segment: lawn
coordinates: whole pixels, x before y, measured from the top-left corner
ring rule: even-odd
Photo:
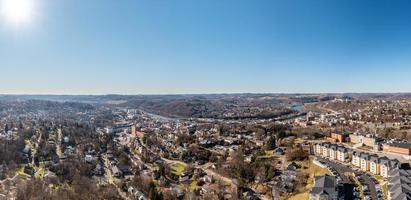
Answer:
[[[197,181],[192,181],[189,187],[190,191],[195,191],[197,188],[198,190]]]
[[[186,167],[186,166],[180,163],[176,163],[170,166],[171,170],[172,173],[178,176],[180,176],[184,171]]]
[[[312,159],[308,160],[310,161],[296,162],[302,166],[302,167],[301,171],[306,173],[309,174],[309,178],[308,178],[306,187],[300,189],[296,194],[289,197],[286,199],[293,200],[308,200],[310,191],[314,184],[314,178],[315,176],[319,176],[329,174],[329,173],[328,169],[324,168],[322,168],[312,162]]]
[[[354,178],[355,183],[356,187],[358,187],[361,199],[364,199],[364,194],[361,184],[358,180],[357,178]]]
[[[30,177],[30,175],[26,174],[24,171],[24,167],[19,167],[18,169],[17,167],[16,173],[17,175],[25,177]]]
[[[259,156],[258,158],[263,159],[270,158],[274,157],[274,151],[272,150],[268,151],[265,151],[263,156]]]
[[[384,195],[384,199],[388,199],[388,185],[386,182],[383,186],[382,184],[382,190]]]

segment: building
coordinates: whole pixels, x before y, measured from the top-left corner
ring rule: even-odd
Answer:
[[[348,138],[349,134],[344,132],[339,133],[335,132],[336,133],[331,133],[330,140],[334,141],[332,142],[336,142],[340,143],[343,142],[347,142],[349,137]]]
[[[391,160],[386,157],[381,157],[380,160],[380,175],[386,178],[388,177],[388,172],[393,169],[398,168],[400,165],[399,161],[395,159],[393,160]]]
[[[411,199],[411,171],[397,168],[396,168],[389,171],[388,182],[388,199],[391,200],[406,200]]]
[[[337,151],[337,160],[341,161],[342,162],[347,162],[349,159],[348,153],[348,149],[343,146],[338,146]]]
[[[323,157],[327,157],[327,159],[330,155],[329,150],[331,144],[329,143],[323,143],[322,148],[322,155]]]
[[[362,171],[369,171],[370,169],[369,160],[370,162],[370,155],[367,153],[361,153],[360,158],[360,167]]]
[[[314,145],[314,154],[317,155],[322,155],[322,144],[320,143],[316,143],[318,144]]]
[[[331,144],[329,147],[329,158],[332,160],[337,160],[337,150],[338,146],[334,144]]]
[[[312,189],[310,193],[310,200],[336,200],[338,199],[338,195],[336,178],[333,176],[329,176],[325,175],[327,176],[316,176],[315,179],[314,187]]]
[[[314,146],[314,154],[318,156],[329,158],[333,160],[337,160],[339,161],[346,162],[349,160],[348,149],[343,146],[334,144],[331,144],[327,142],[328,143],[319,143],[315,145]]]
[[[364,135],[358,133],[354,133],[349,135],[350,141],[351,142],[355,144],[360,144],[374,148],[375,150],[379,150],[379,144],[382,140],[383,139],[377,138],[373,135],[370,134]]]
[[[395,142],[391,142],[383,145],[383,151],[386,152],[401,154],[406,155],[411,155],[411,143]]]
[[[378,155],[373,154],[375,155],[371,155],[370,158],[369,162],[370,168],[370,172],[376,175],[379,175],[380,173],[380,160],[378,156]]]
[[[361,153],[357,151],[354,151],[352,154],[352,164],[355,166],[359,167],[361,166],[360,163],[360,159]]]
[[[132,125],[131,128],[131,136],[133,137],[137,137],[137,129],[135,125]]]

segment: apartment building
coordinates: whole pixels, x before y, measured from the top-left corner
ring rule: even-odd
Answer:
[[[379,155],[371,155],[370,158],[369,162],[370,168],[370,172],[376,175],[380,174],[380,160],[378,156]]]
[[[331,144],[329,147],[329,158],[332,160],[337,160],[337,150],[338,146],[334,144]]]
[[[319,143],[314,146],[315,150],[315,155],[328,158],[334,160],[336,160],[347,163],[351,162],[351,164],[359,168],[365,172],[370,172],[376,175],[380,175],[387,178],[388,176],[388,172],[393,169],[399,167],[400,163],[397,159],[392,160],[386,157],[380,157],[376,154],[371,154],[364,152],[357,151],[353,151],[351,155],[351,161],[348,149],[343,146],[334,144],[326,143]]]
[[[361,153],[357,151],[354,151],[352,154],[352,164],[357,167],[359,167],[361,166],[360,163],[361,158],[360,160]]]
[[[400,162],[398,160],[394,159],[395,160],[391,160],[385,156],[380,158],[380,175],[386,178],[388,177],[388,172],[393,169],[398,168],[400,166]]]
[[[370,171],[370,167],[369,163],[370,159],[370,155],[367,153],[361,153],[360,158],[360,169],[363,171]]]
[[[348,149],[343,146],[338,146],[337,151],[337,160],[341,161],[342,162],[348,162],[349,158],[348,151]]]

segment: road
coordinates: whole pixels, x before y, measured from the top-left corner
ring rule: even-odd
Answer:
[[[109,184],[110,184],[114,185],[120,195],[123,199],[131,199],[129,198],[128,198],[126,193],[124,192],[115,184],[113,175],[112,174],[110,165],[109,161],[107,157],[107,155],[103,155],[104,166],[105,170],[105,177]]]
[[[347,184],[354,184],[354,183],[347,174],[347,173],[351,173],[351,175],[354,171],[348,167],[339,163],[334,162],[327,159],[321,158],[317,158],[318,161],[324,162],[329,166],[336,170],[341,178],[342,179],[342,183]]]
[[[56,153],[59,158],[62,158],[63,154],[62,153],[61,147],[62,135],[62,130],[60,129],[58,129],[57,134],[56,149]]]

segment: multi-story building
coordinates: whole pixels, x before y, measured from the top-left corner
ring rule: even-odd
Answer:
[[[331,144],[329,143],[323,143],[322,148],[322,155],[323,157],[327,157],[327,159],[330,155],[329,149]]]
[[[383,145],[383,151],[387,152],[400,154],[407,155],[411,155],[411,143],[395,142],[391,142]]]
[[[321,143],[317,143],[314,147],[314,151],[315,155],[322,155],[322,144]]]
[[[331,133],[331,137],[328,139],[334,142],[343,143],[341,142],[346,142],[348,139],[348,135],[350,134],[343,132],[334,132],[336,133]]]
[[[343,146],[338,146],[337,151],[337,160],[341,161],[342,162],[348,162],[349,156],[348,157],[348,152],[347,148],[346,148]]]
[[[360,144],[371,147],[376,150],[380,150],[380,146],[381,138],[378,138],[371,134],[363,135],[364,134],[354,133],[349,135],[350,139],[350,143],[351,142],[355,144]]]
[[[380,173],[380,160],[378,156],[378,155],[373,154],[375,155],[371,155],[370,158],[369,162],[370,168],[370,172],[376,175],[379,175]]]
[[[370,169],[369,163],[370,159],[370,155],[367,153],[361,153],[360,160],[360,167],[362,171],[369,171]]]
[[[329,158],[332,160],[337,160],[337,150],[338,146],[334,144],[331,144],[329,147]]]
[[[359,167],[361,166],[360,163],[361,158],[360,160],[361,153],[357,151],[354,151],[352,154],[352,164],[355,166]]]
[[[386,178],[388,177],[388,172],[393,169],[398,168],[400,165],[399,161],[395,159],[393,160],[391,160],[384,156],[385,157],[380,157],[380,175]]]

